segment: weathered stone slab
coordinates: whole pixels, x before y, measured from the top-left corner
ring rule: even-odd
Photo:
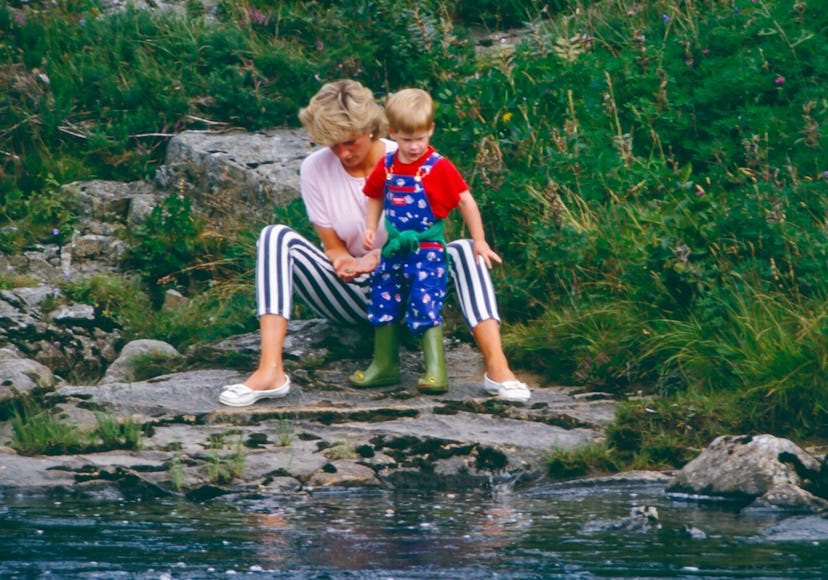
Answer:
[[[304,131],[295,129],[277,129],[258,133],[234,132],[185,131],[177,135],[168,143],[166,162],[156,173],[156,181],[162,190],[187,196],[193,200],[194,207],[213,221],[229,225],[238,220],[248,224],[252,216],[259,216],[258,221],[264,223],[274,207],[299,197],[299,168],[302,161],[312,149],[312,144]]]

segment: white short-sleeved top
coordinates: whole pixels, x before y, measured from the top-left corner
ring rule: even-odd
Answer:
[[[367,196],[362,192],[366,179],[351,176],[345,170],[339,160],[329,147],[325,147],[312,153],[302,161],[300,172],[300,190],[310,222],[317,226],[334,230],[353,256],[360,256],[366,253],[363,247],[362,239],[365,223]],[[375,247],[382,247],[387,237],[382,218],[377,234]],[[397,144],[393,141],[382,139],[387,154],[397,149]]]

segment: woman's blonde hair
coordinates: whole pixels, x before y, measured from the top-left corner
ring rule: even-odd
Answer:
[[[431,129],[434,124],[434,104],[430,95],[423,89],[407,88],[394,93],[388,100],[385,109],[389,125],[392,130],[410,134]]]
[[[299,111],[299,118],[305,130],[313,141],[320,145],[329,146],[344,142],[356,135],[370,135],[372,139],[377,139],[385,135],[387,123],[383,109],[378,105],[372,92],[360,83],[352,80],[339,80],[324,85],[311,99],[308,105]]]

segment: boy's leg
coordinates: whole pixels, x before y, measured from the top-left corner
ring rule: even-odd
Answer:
[[[406,279],[410,288],[408,292],[405,317],[408,328],[415,334],[421,334],[428,329],[442,324],[442,310],[445,302],[446,288],[448,281],[448,275],[445,254],[442,249],[421,249],[417,254],[411,254],[405,264],[404,269]]]
[[[446,368],[442,326],[434,326],[425,331],[422,337],[422,345],[426,367],[425,375],[418,380],[418,391],[427,394],[442,394],[448,391],[449,383]]]
[[[400,328],[396,322],[375,327],[373,359],[366,371],[358,371],[349,376],[349,380],[354,386],[362,388],[385,386],[396,384],[400,382],[399,358]]]
[[[399,362],[400,329],[397,321],[401,306],[401,301],[398,297],[401,274],[392,261],[383,259],[371,280],[371,296],[368,307],[368,319],[375,327],[373,359],[367,370],[354,372],[348,379],[354,386],[362,388],[385,386],[398,383],[400,379]]]
[[[426,373],[418,380],[418,391],[427,394],[442,394],[448,391],[449,382],[447,376],[443,338],[441,313],[444,303],[448,276],[446,266],[445,253],[441,250],[420,250],[419,255],[413,255],[406,265],[406,273],[411,283],[406,319],[409,327],[414,333],[422,333],[422,348],[425,360]]]

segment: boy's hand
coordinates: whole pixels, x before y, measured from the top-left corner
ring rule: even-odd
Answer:
[[[363,245],[364,249],[370,251],[374,249],[374,244],[376,236],[376,231],[367,229],[363,233]]]
[[[479,263],[486,266],[489,270],[493,267],[492,263],[493,261],[499,264],[503,262],[500,256],[491,249],[487,242],[483,241],[474,241],[473,246],[474,255]]]

